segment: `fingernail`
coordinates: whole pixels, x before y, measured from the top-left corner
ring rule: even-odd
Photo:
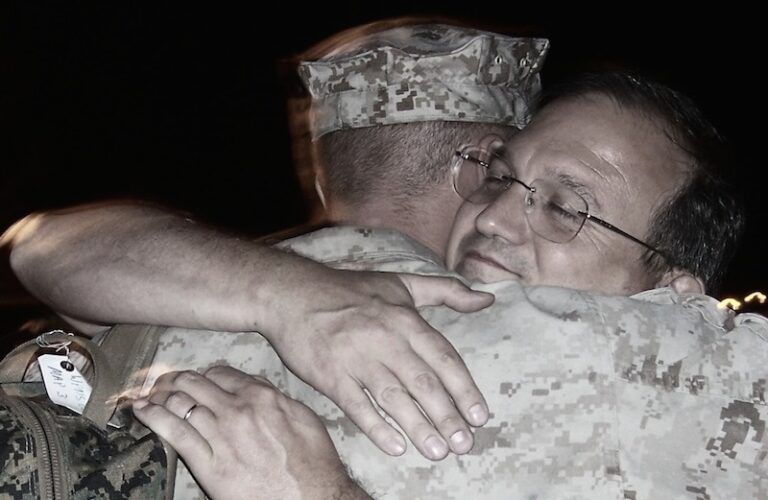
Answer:
[[[484,425],[488,419],[488,411],[484,404],[478,403],[469,408],[469,415],[472,421],[472,425],[479,426]]]
[[[461,430],[456,432],[450,436],[451,447],[454,452],[460,454],[465,453],[471,449],[472,445],[472,440],[470,434],[465,430]]]
[[[133,404],[133,408],[137,410],[141,410],[149,404],[149,400],[142,398],[134,400]]]
[[[403,454],[406,449],[406,445],[403,437],[399,435],[396,436],[387,440],[387,447],[390,454],[398,456]]]
[[[448,453],[448,449],[446,443],[442,439],[438,437],[433,435],[428,438],[425,442],[425,447],[430,457],[437,460],[441,459]]]

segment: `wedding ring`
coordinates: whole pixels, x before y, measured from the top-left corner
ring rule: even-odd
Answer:
[[[183,418],[183,420],[187,421],[190,417],[193,411],[198,405],[196,404],[194,404],[186,413]]]

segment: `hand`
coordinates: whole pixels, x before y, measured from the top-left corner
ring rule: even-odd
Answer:
[[[306,406],[284,395],[265,379],[251,376],[229,367],[214,367],[202,375],[192,372],[171,372],[158,379],[148,399],[137,400],[134,404],[134,412],[138,419],[170,443],[184,460],[191,472],[210,497],[223,499],[254,498],[254,492],[259,492],[260,498],[311,499],[342,498],[369,498],[348,477],[329,437],[318,417]]]
[[[366,394],[366,389],[379,406],[399,425],[422,454],[431,460],[441,460],[450,451],[459,454],[469,452],[474,442],[469,425],[482,426],[488,419],[488,407],[461,358],[449,342],[423,320],[414,307],[432,305],[446,305],[461,312],[472,312],[488,306],[494,301],[491,294],[473,291],[453,278],[370,272],[342,271],[327,269],[325,275],[306,278],[302,286],[292,283],[293,297],[289,304],[275,303],[280,335],[271,335],[269,329],[264,332],[285,364],[299,377],[334,401],[349,418],[383,451],[392,455],[402,454],[407,446],[403,437],[384,420]]]
[[[405,451],[405,439],[380,416],[365,391],[398,423],[422,454],[432,459],[444,458],[449,449],[461,454],[473,446],[469,425],[484,425],[489,412],[469,373],[453,347],[418,315],[414,306],[444,304],[461,311],[473,311],[491,304],[493,296],[471,291],[455,280],[368,272],[335,271],[321,264],[238,237],[222,234],[167,211],[146,206],[122,203],[104,207],[83,207],[43,215],[24,222],[3,239],[13,242],[12,267],[29,289],[61,314],[89,322],[95,327],[119,323],[157,324],[210,330],[263,332],[292,371],[334,401],[382,450],[395,455]],[[427,415],[422,414],[414,398]]]

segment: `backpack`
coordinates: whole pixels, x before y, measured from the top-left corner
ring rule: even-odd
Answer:
[[[147,367],[155,353],[159,336],[165,328],[139,325],[118,325],[93,341],[59,331],[50,332],[17,347],[0,364],[0,498],[25,499],[65,499],[122,498],[139,499],[172,498],[176,459],[176,453],[157,436],[133,417],[127,395],[134,396],[141,387]],[[39,353],[50,353],[51,349],[66,350],[67,361],[71,352],[88,357],[91,365],[83,368],[83,378],[90,379],[91,391],[81,415],[51,401],[42,382],[27,380],[39,370],[31,363]],[[61,361],[61,369],[72,372],[77,369],[66,361]]]

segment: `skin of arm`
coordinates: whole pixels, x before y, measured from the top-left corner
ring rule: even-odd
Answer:
[[[165,209],[134,203],[113,203],[31,215],[17,223],[3,235],[3,243],[11,248],[10,263],[23,285],[62,315],[89,327],[91,334],[114,323],[144,323],[223,331],[258,331],[266,337],[289,369],[335,402],[380,449],[395,456],[405,451],[404,437],[380,416],[366,394],[365,389],[400,426],[423,455],[436,461],[451,452],[466,453],[474,441],[469,427],[483,425],[488,419],[487,405],[458,354],[447,340],[418,316],[415,306],[444,304],[461,311],[475,311],[492,303],[492,295],[472,291],[454,279],[370,272],[339,271],[249,240],[211,229]]]
[[[268,330],[274,315],[260,313],[279,305],[294,284],[291,276],[322,271],[317,264],[199,224],[193,220],[164,209],[135,203],[121,203],[85,206],[67,210],[31,215],[15,224],[7,233],[6,240],[11,241],[10,264],[17,276],[32,293],[66,317],[74,319],[96,331],[110,325],[140,319],[146,323],[226,331]],[[253,304],[264,304],[256,309]]]

